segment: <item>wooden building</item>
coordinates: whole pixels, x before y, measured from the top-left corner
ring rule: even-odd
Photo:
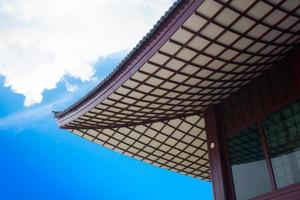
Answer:
[[[94,89],[77,102],[55,116],[60,127],[98,144],[145,162],[180,173],[213,182],[215,200],[273,199],[300,199],[300,49],[299,44],[300,16],[300,0],[182,0],[175,3],[170,9],[109,76]]]

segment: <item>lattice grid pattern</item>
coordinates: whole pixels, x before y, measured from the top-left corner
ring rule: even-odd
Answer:
[[[186,121],[186,117],[198,115],[204,111],[211,105],[221,102],[266,70],[277,63],[286,56],[287,51],[299,42],[300,19],[299,14],[300,1],[283,0],[279,1],[263,0],[235,0],[231,1],[219,0],[205,0],[160,49],[127,80],[120,85],[102,101],[84,114],[68,121],[68,113],[61,116],[58,120],[62,128],[69,129],[87,139],[128,155],[153,164],[193,176],[209,179],[207,152],[203,158],[181,149],[177,149],[174,145],[167,145],[158,138],[142,139],[153,131],[151,126],[157,124],[163,124],[167,126],[174,120]],[[201,148],[206,144],[204,139],[196,147],[182,142],[183,139],[173,139],[179,143],[183,143],[186,147]],[[145,150],[152,147],[148,141],[154,141],[161,144],[154,152]],[[187,154],[187,158],[196,157],[194,161],[183,158],[179,154],[173,155],[171,151]],[[162,130],[155,130],[159,135],[172,138],[173,133],[163,134]],[[140,133],[138,138],[129,137],[130,133]],[[191,133],[188,129],[180,131],[187,136]],[[135,146],[131,146],[124,140],[132,140]],[[162,152],[162,156],[153,154],[158,150]],[[116,135],[123,135],[115,139]],[[201,129],[204,135],[203,126]]]
[[[72,132],[84,138],[113,150],[157,166],[188,175],[196,177],[200,177],[205,180],[209,180],[209,165],[207,148],[206,135],[204,128],[204,120],[201,116],[196,115],[187,117],[142,125],[108,129],[84,129],[72,130]]]
[[[299,1],[282,1],[275,5],[270,1],[229,1],[227,2],[206,0],[170,39],[165,45],[127,81],[99,105],[81,117],[69,123],[67,127],[87,127],[91,126],[106,127],[122,126],[131,123],[139,123],[166,118],[173,118],[179,115],[191,115],[204,110],[210,105],[217,103],[228,97],[261,73],[281,60],[285,54],[299,39]]]

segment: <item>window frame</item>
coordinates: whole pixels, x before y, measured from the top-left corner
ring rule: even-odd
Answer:
[[[277,188],[273,167],[271,159],[269,152],[264,128],[263,127],[262,122],[265,118],[273,113],[278,111],[288,106],[294,102],[300,101],[300,97],[287,102],[283,105],[274,107],[272,110],[268,112],[256,117],[255,119],[250,121],[239,129],[240,130],[249,126],[252,124],[256,124],[258,128],[258,132],[260,137],[260,142],[262,146],[265,159],[267,166],[267,170],[270,183],[272,188],[271,192],[266,193],[253,198],[251,200],[271,200],[291,199],[293,200],[300,196],[300,182],[291,184],[281,188]],[[231,132],[224,137],[224,141],[226,150],[226,156],[227,164],[231,180],[231,186],[233,190],[235,196],[235,190],[232,179],[233,178],[232,173],[230,166],[228,151],[228,147],[226,143],[227,140],[239,131],[235,131],[235,133]]]

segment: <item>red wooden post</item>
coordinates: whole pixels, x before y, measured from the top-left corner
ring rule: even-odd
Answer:
[[[225,136],[224,125],[224,121],[222,113],[220,106],[214,106],[206,112],[205,117],[207,137],[208,144],[208,148],[210,163],[210,167],[211,179],[213,186],[214,196],[215,200],[230,200],[234,199],[234,195],[232,186],[232,182],[230,174],[228,162],[226,154],[227,149],[226,149],[224,140]]]

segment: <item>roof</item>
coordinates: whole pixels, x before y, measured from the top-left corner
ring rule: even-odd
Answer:
[[[138,43],[128,54],[108,76],[104,79],[93,89],[87,94],[70,106],[64,110],[65,111],[55,113],[55,117],[57,118],[61,118],[63,116],[67,114],[75,109],[83,103],[94,96],[97,92],[97,91],[101,90],[106,87],[106,85],[114,78],[112,77],[118,76],[123,69],[124,68],[128,66],[127,63],[128,62],[140,51],[151,38],[152,37],[160,31],[159,28],[163,26],[163,22],[167,21],[168,19],[166,18],[172,18],[171,13],[174,12],[176,7],[180,7],[179,5],[181,1],[182,0],[178,0],[173,3],[173,4],[158,21],[152,28]]]
[[[213,0],[189,0],[176,2],[173,6],[152,30],[122,62],[112,74],[87,95],[64,111],[55,115],[60,127],[67,129],[85,138],[125,154],[161,167],[207,180],[209,179],[209,167],[205,126],[203,114],[209,107],[223,101],[266,70],[280,62],[299,41],[299,1],[282,1],[278,3],[266,0],[260,1],[237,0],[233,1]]]

